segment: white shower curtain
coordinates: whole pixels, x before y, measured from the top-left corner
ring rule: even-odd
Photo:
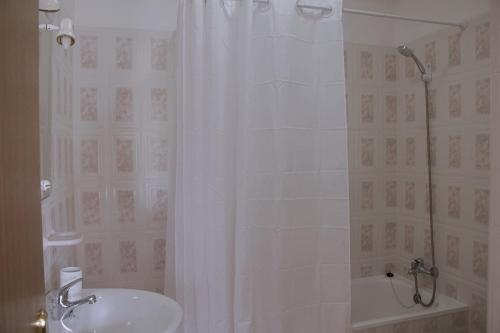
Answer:
[[[296,11],[295,0],[270,0],[271,6],[253,4],[251,0],[185,0],[180,3],[179,22],[177,149],[175,212],[175,252],[176,298],[184,309],[183,333],[345,333],[349,326],[350,290],[346,122],[341,9],[341,0],[309,1],[333,6],[335,12],[329,17],[305,16]]]

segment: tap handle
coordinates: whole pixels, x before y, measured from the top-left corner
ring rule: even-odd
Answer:
[[[69,292],[70,288],[77,284],[78,283],[83,281],[83,279],[84,278],[80,277],[68,283],[59,289],[58,296],[59,299],[67,299],[68,297]]]
[[[62,287],[61,286],[61,291],[68,291],[70,288],[78,283],[83,281],[83,279],[84,278],[80,277],[68,283]]]

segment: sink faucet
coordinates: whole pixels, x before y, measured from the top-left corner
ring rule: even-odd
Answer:
[[[60,306],[64,308],[69,308],[78,306],[84,304],[92,304],[96,303],[97,299],[95,295],[91,295],[87,297],[74,301],[69,301],[69,292],[70,288],[83,280],[83,278],[79,278],[62,287],[58,292],[57,301]]]

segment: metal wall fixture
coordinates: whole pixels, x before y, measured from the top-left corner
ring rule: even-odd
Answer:
[[[60,9],[60,5],[59,0],[39,0],[39,11],[40,11],[48,13],[54,13],[59,11]]]
[[[60,27],[51,23],[43,23],[38,25],[39,31],[47,31],[49,32],[58,31],[56,38],[57,43],[67,49],[75,44],[76,40],[73,30],[73,23],[71,19],[67,18],[63,18],[60,23]],[[55,13],[58,13],[61,9],[59,0],[39,0],[38,10],[44,13],[48,21],[52,22],[51,16]]]
[[[75,44],[76,40],[73,30],[73,25],[72,20],[68,18],[61,19],[60,26],[46,23],[38,25],[40,31],[47,31],[51,32],[54,31],[58,31],[56,39],[58,44],[64,47],[64,49],[67,49]]]
[[[376,17],[414,22],[434,24],[439,25],[459,27],[462,31],[466,29],[468,25],[465,23],[452,22],[448,21],[432,20],[424,18],[405,16],[379,12],[351,9],[346,8],[342,11],[348,14],[354,14],[366,16]]]
[[[342,13],[384,18],[407,21],[440,25],[457,27],[463,31],[469,26],[465,23],[453,22],[449,21],[433,20],[425,18],[421,18],[408,16],[398,15],[386,13],[345,8],[344,8]],[[305,14],[304,10],[315,10],[320,11],[321,14],[325,16],[329,16],[333,14],[334,8],[330,5],[324,5],[324,6],[306,3],[305,0],[297,0],[296,5],[297,11],[301,14]],[[270,0],[252,0],[256,4],[270,4]]]

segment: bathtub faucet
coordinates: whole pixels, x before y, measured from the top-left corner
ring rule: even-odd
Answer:
[[[428,267],[426,266],[423,258],[417,258],[412,261],[411,264],[410,268],[408,272],[409,275],[416,275],[420,273],[432,276],[432,277],[437,278],[439,274],[439,272],[438,268],[434,266],[432,267]]]

